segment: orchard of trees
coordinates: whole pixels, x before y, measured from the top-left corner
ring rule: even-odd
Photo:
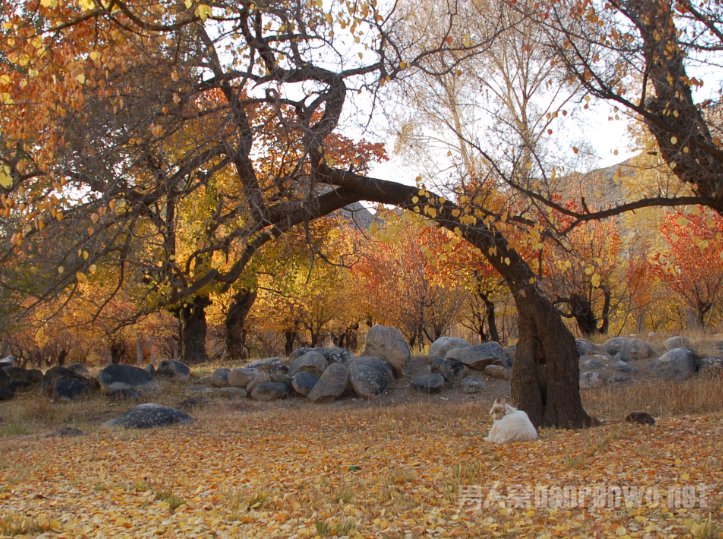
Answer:
[[[159,352],[197,363],[222,353],[232,360],[328,342],[354,349],[369,323],[396,325],[417,348],[450,331],[517,344],[511,395],[536,424],[578,427],[593,424],[579,397],[579,368],[574,336],[720,324],[723,281],[723,187],[720,92],[723,9],[714,0],[589,1],[460,0],[382,3],[371,0],[325,3],[318,0],[263,1],[9,0],[0,5],[0,284],[3,342],[7,350],[39,362],[73,358],[122,360],[142,354],[149,335]],[[589,172],[595,149],[576,133],[603,103],[614,107],[612,115],[627,117],[637,155],[621,166]],[[404,155],[418,174],[415,186],[375,176],[369,171],[392,152],[373,131],[381,122],[396,134],[394,152]],[[359,202],[376,205],[372,217]]]

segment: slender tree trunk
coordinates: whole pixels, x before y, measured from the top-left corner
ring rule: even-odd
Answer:
[[[181,343],[181,360],[188,364],[201,363],[208,361],[208,355],[206,349],[206,344],[207,326],[205,314],[205,309],[211,302],[207,297],[203,296],[194,297],[192,302],[184,304],[179,311]]]
[[[490,339],[499,343],[500,339],[496,324],[495,307],[494,302],[491,301],[486,294],[479,293],[485,305],[486,312],[486,316]]]
[[[249,290],[241,287],[231,299],[225,322],[226,335],[225,336],[227,357],[234,360],[246,359],[248,355],[246,345],[247,329],[245,323],[248,315],[256,299],[257,295],[256,291]]]
[[[285,343],[284,346],[285,356],[290,356],[293,351],[295,342],[297,338],[297,332],[294,330],[288,330],[284,332]]]

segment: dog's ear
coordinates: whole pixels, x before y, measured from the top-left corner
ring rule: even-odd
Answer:
[[[503,398],[496,399],[496,403],[497,402],[502,405],[507,404],[507,398]]]

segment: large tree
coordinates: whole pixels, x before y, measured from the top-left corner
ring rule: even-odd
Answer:
[[[578,388],[578,359],[574,340],[555,307],[537,284],[537,275],[505,236],[507,215],[485,210],[495,199],[494,193],[480,199],[461,190],[453,200],[426,189],[368,177],[365,161],[338,162],[330,150],[339,138],[355,94],[372,92],[416,69],[439,77],[455,73],[469,57],[481,51],[506,28],[504,22],[488,26],[464,40],[452,34],[461,15],[480,6],[451,3],[439,6],[433,18],[434,32],[408,34],[401,13],[383,11],[373,1],[334,5],[327,13],[317,1],[187,3],[126,1],[64,3],[45,1],[4,3],[0,99],[5,113],[0,117],[3,207],[19,223],[12,240],[15,255],[33,243],[33,237],[65,234],[70,223],[79,231],[72,249],[57,258],[57,274],[47,282],[56,289],[72,286],[76,276],[100,258],[116,260],[121,274],[143,270],[150,280],[148,302],[170,305],[232,287],[258,249],[293,227],[360,200],[382,202],[424,214],[477,246],[510,287],[519,312],[519,340],[513,375],[513,396],[535,423],[575,428],[593,423],[583,409]],[[174,204],[221,185],[214,210],[206,215],[207,234],[180,259],[165,246],[170,234],[162,233]],[[128,256],[135,243],[152,250],[153,268],[142,268]],[[526,220],[525,205],[513,208],[515,219]]]

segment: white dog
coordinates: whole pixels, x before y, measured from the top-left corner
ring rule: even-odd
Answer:
[[[525,412],[517,409],[506,403],[506,399],[496,399],[490,411],[490,415],[494,418],[494,422],[485,441],[496,443],[504,443],[516,441],[533,441],[537,439],[537,432],[534,426]]]

